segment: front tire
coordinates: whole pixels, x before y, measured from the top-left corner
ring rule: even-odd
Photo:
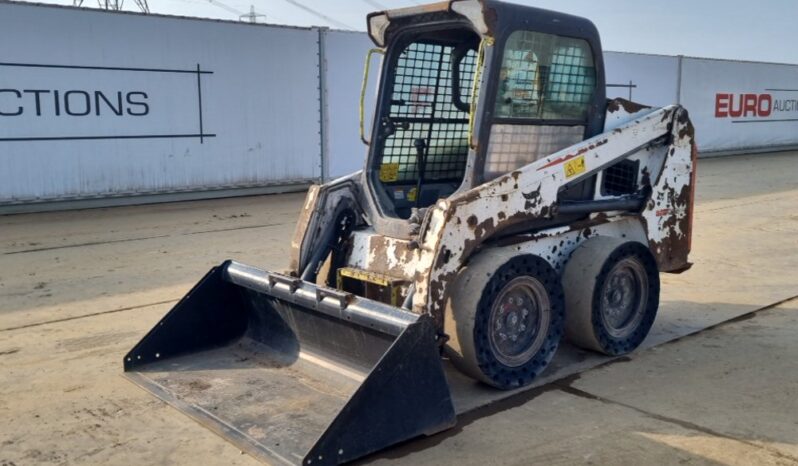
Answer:
[[[575,250],[565,268],[563,276],[566,298],[566,335],[571,342],[583,348],[614,356],[629,353],[638,347],[647,336],[653,324],[658,310],[660,285],[657,265],[648,248],[640,243],[609,237],[594,237],[585,242]]]
[[[501,389],[511,389],[527,385],[542,372],[552,359],[564,332],[564,296],[558,275],[546,261],[534,255],[524,255],[502,260],[501,256],[476,258],[458,278],[447,314],[447,331],[451,338],[445,347],[454,365],[469,376]]]

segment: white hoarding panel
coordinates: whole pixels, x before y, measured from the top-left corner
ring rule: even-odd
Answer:
[[[682,69],[682,105],[686,107],[696,128],[696,137],[699,149],[704,152],[770,148],[798,145],[798,66],[790,65],[739,62],[692,58],[684,58]]]
[[[66,8],[0,3],[0,152],[0,204],[9,203],[258,186],[306,181],[320,178],[318,30],[286,28],[115,13]]]
[[[679,68],[678,57],[618,52],[604,52],[607,89],[607,98],[619,97],[650,106],[661,107],[676,103],[678,99],[678,80]]]
[[[360,142],[358,109],[364,59],[372,44],[365,33],[281,27],[0,2],[0,205],[70,199],[94,198],[296,184],[345,175],[362,168],[367,148]],[[679,102],[689,110],[696,128],[700,149],[705,152],[798,145],[798,66],[684,58],[674,57],[615,52],[604,53],[608,97],[624,97],[643,104],[661,106]],[[370,132],[379,64],[375,59],[366,97],[366,128]]]
[[[326,100],[328,109],[326,135],[328,143],[329,177],[334,178],[349,174],[363,167],[367,149],[359,138],[359,104],[364,65],[367,51],[375,46],[365,33],[359,33],[336,31],[325,31],[326,85],[327,89]],[[378,75],[379,62],[372,63],[373,72],[370,77],[372,84],[367,89],[365,102],[366,116],[366,132],[370,131],[371,117],[373,112],[375,83]]]

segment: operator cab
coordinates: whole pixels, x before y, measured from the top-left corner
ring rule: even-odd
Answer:
[[[369,187],[383,218],[408,219],[414,208],[424,208],[460,190],[469,189],[602,132],[605,107],[603,65],[597,29],[587,20],[555,12],[493,1],[459,0],[437,5],[437,9],[413,8],[370,14],[368,31],[375,43],[386,48],[366,170]],[[584,199],[593,196],[594,179],[569,187],[562,193],[563,199]]]

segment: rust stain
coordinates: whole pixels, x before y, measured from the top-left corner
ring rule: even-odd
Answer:
[[[677,122],[682,126],[677,136],[681,139],[687,138],[694,139],[695,135],[695,130],[693,125],[689,118],[689,115],[686,109],[682,109],[677,118]]]
[[[491,8],[483,5],[483,19],[488,29],[487,34],[492,37],[495,35],[496,27],[498,20],[498,15],[495,8]]]
[[[633,102],[622,98],[614,98],[616,99],[609,100],[607,106],[607,112],[614,113],[618,111],[622,108],[625,111],[630,114],[636,113],[646,109],[651,109],[652,107]]]
[[[669,185],[667,179],[662,187],[662,193],[652,200],[655,204],[649,208],[655,211],[656,217],[662,219],[659,228],[662,232],[662,236],[660,240],[649,239],[649,245],[661,271],[665,272],[686,270],[690,250],[691,234],[693,183],[692,175],[690,181],[677,190]],[[684,215],[677,215],[677,210],[685,209]],[[641,218],[644,224],[647,224],[645,218]]]

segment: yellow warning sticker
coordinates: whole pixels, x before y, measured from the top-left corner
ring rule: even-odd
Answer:
[[[399,163],[385,163],[380,166],[379,178],[381,182],[392,182],[398,180],[399,167]]]
[[[564,164],[564,172],[566,178],[571,178],[575,176],[585,172],[586,168],[584,155],[581,155],[569,161]]]
[[[417,189],[414,187],[407,192],[407,200],[411,202],[415,202],[416,201],[417,193]]]

